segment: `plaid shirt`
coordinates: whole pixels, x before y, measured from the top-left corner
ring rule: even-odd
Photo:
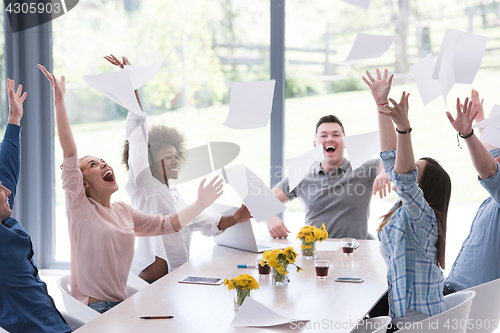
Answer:
[[[397,193],[402,202],[402,207],[398,208],[383,229],[378,235],[387,256],[388,271],[387,269],[389,303],[391,317],[404,317],[408,308],[419,311],[430,316],[434,316],[445,310],[444,300],[442,292],[444,281],[443,273],[436,264],[436,250],[435,245],[438,238],[438,230],[436,218],[433,210],[425,200],[423,194],[416,181],[417,177],[417,170],[409,174],[396,174],[394,170],[396,151],[386,151],[381,153],[383,164],[388,177],[397,187]]]

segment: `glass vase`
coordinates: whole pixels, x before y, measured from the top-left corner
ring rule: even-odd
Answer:
[[[251,289],[244,289],[236,287],[234,288],[235,292],[234,301],[234,306],[235,310],[238,310],[241,306],[247,297],[251,297]]]
[[[306,259],[315,259],[316,241],[311,242],[307,242],[303,240],[302,239],[302,244],[301,249],[303,258]]]
[[[278,286],[283,286],[287,284],[288,284],[289,280],[288,275],[287,273],[283,274],[279,272],[276,268],[273,267],[272,270],[272,281],[273,285]]]

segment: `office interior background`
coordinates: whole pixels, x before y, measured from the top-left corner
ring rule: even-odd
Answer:
[[[238,0],[82,0],[70,12],[46,24],[13,35],[4,11],[1,37],[4,47],[0,49],[0,135],[4,130],[8,112],[5,88],[6,76],[23,85],[28,93],[22,127],[22,172],[14,214],[32,237],[36,261],[41,269],[69,269],[69,242],[59,166],[63,158],[54,124],[51,87],[35,65],[41,63],[56,74],[66,76],[66,103],[80,156],[91,155],[101,157],[113,167],[120,187],[112,200],[130,202],[125,190],[127,173],[121,162],[121,151],[125,136],[126,110],[85,84],[82,76],[118,70],[103,59],[103,55],[127,56],[133,65],[149,65],[158,62],[174,49],[162,70],[139,91],[149,124],[161,123],[178,128],[186,136],[188,149],[211,141],[226,141],[238,144],[242,151],[233,163],[244,163],[271,187],[285,174],[284,159],[298,156],[312,149],[317,119],[332,113],[343,121],[347,136],[378,130],[376,109],[369,90],[361,78],[366,70],[387,69],[395,75],[391,96],[398,100],[402,91],[410,92],[410,116],[416,157],[430,156],[437,159],[451,175],[453,188],[448,227],[447,269],[451,266],[468,231],[476,209],[487,196],[479,183],[464,143],[458,148],[456,135],[445,115],[445,111],[455,112],[456,97],[463,99],[470,95],[471,88],[478,89],[487,117],[494,104],[500,104],[497,90],[500,85],[500,3],[496,1],[394,0],[372,0],[368,11],[339,0],[258,0],[250,2]],[[456,84],[448,96],[447,107],[441,97],[424,107],[409,68],[430,52],[437,57],[446,27],[489,37],[481,67],[472,85]],[[231,82],[266,80],[272,78],[278,80],[270,125],[262,129],[236,130],[221,126],[227,116]],[[395,42],[382,57],[353,65],[339,65],[347,56],[356,36],[359,32],[396,36]],[[372,200],[369,232],[374,233],[380,215],[386,212],[398,198],[392,193],[382,200],[376,197]],[[186,201],[194,200],[200,178],[178,186]],[[303,208],[297,199],[288,205],[288,217],[296,223],[303,223]],[[242,203],[230,186],[226,185],[219,203],[237,205]]]

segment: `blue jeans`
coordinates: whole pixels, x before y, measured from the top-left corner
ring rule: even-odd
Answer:
[[[95,302],[87,305],[90,307],[101,314],[102,314],[120,303],[121,302],[112,302],[106,301],[103,301],[99,302]]]

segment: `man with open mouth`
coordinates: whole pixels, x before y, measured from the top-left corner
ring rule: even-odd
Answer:
[[[324,160],[320,163],[290,192],[288,177],[284,179],[271,190],[281,202],[285,203],[296,198],[302,201],[306,216],[306,224],[315,226],[319,228],[324,222],[330,238],[354,237],[360,239],[366,239],[368,234],[367,224],[372,193],[380,192],[381,197],[386,195],[386,185],[390,192],[390,182],[386,176],[380,158],[369,160],[355,170],[352,170],[351,164],[344,156],[344,128],[342,123],[336,116],[328,115],[320,118],[316,126],[316,137],[313,146],[323,145]],[[272,217],[266,221],[270,235],[274,238],[280,238],[287,237],[289,231],[281,219],[277,217]]]

